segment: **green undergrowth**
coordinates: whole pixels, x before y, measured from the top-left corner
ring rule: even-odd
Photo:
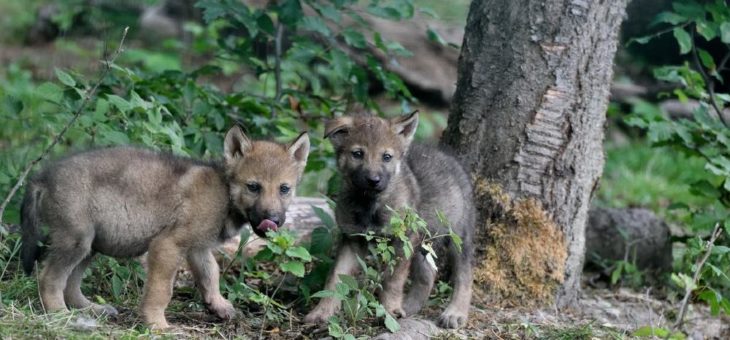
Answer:
[[[712,200],[692,194],[688,184],[708,177],[704,170],[704,163],[700,159],[688,157],[667,147],[652,147],[649,142],[640,138],[621,143],[608,142],[604,145],[605,149],[606,159],[603,175],[594,203],[600,206],[621,208],[630,207],[642,207],[647,208],[657,213],[662,217],[671,221],[677,219],[676,215],[669,209],[673,203],[683,202],[696,207],[708,206],[712,204]]]

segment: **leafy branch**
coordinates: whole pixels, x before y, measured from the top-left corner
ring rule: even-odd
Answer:
[[[86,92],[81,102],[73,114],[71,118],[48,146],[44,149],[40,155],[29,163],[24,169],[17,181],[0,206],[0,230],[9,225],[2,221],[6,207],[22,185],[33,167],[45,158],[48,154],[61,140],[70,127],[72,126],[83,112],[89,102],[95,95],[99,87],[111,70],[111,66],[123,50],[123,45],[129,29],[129,27],[125,27],[122,34],[119,45],[111,57],[103,62],[104,66],[97,80],[90,90]]]
[[[690,297],[699,280],[703,267],[712,252],[715,242],[720,235],[722,230],[719,223],[716,223],[710,238],[705,248],[705,253],[701,259],[695,265],[696,269],[691,282],[685,283],[685,294],[682,300],[680,310],[679,316],[674,326],[674,330],[680,328],[683,324],[689,300]]]
[[[724,116],[722,111],[717,104],[714,88],[715,88],[715,83],[710,77],[705,70],[701,62],[696,44],[694,42],[696,34],[695,30],[691,30],[692,44],[692,53],[694,62],[697,68],[705,83],[705,86],[709,96],[709,101],[711,105],[714,109],[718,117],[722,123],[726,126],[730,126],[726,120]],[[730,57],[730,51],[725,56],[720,63],[717,68],[719,70],[723,68]]]

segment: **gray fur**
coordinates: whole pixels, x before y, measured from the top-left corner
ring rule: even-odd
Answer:
[[[327,124],[326,131],[336,150],[338,167],[342,175],[342,190],[337,197],[336,220],[345,235],[342,247],[348,249],[345,256],[338,255],[335,267],[325,288],[335,287],[339,274],[353,274],[358,270],[356,265],[351,265],[353,249],[359,249],[362,257],[362,240],[351,235],[371,230],[378,231],[389,221],[390,213],[387,208],[413,207],[427,223],[432,234],[443,234],[449,231],[438,221],[436,210],[443,213],[463,242],[461,252],[446,238],[441,238],[436,248],[440,259],[447,259],[454,291],[451,302],[439,319],[440,325],[450,328],[462,327],[467,319],[471,295],[472,265],[473,251],[472,242],[475,220],[471,180],[457,160],[436,148],[411,142],[418,120],[417,113],[410,116],[389,121],[371,116],[342,117]],[[397,264],[393,274],[384,279],[380,300],[389,312],[397,316],[411,315],[419,311],[428,298],[436,276],[421,253]],[[304,320],[311,322],[324,321],[340,307],[335,299],[322,299],[319,304]],[[410,292],[404,297],[403,290],[407,277],[411,280]],[[418,243],[419,235],[412,235],[413,242]],[[385,154],[392,155],[391,159],[385,160]]]

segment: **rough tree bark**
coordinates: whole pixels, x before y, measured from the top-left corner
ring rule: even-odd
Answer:
[[[577,299],[584,252],[584,231],[590,199],[600,177],[604,161],[602,149],[603,129],[612,74],[612,63],[616,49],[619,28],[624,16],[627,0],[601,1],[575,0],[486,0],[471,2],[459,63],[457,87],[447,127],[442,142],[454,150],[477,181],[483,180],[498,184],[513,199],[532,197],[538,199],[547,214],[562,230],[567,250],[564,279],[555,296],[557,305],[561,307],[572,305]],[[489,221],[490,210],[480,209],[483,221]],[[489,198],[477,197],[478,203]]]

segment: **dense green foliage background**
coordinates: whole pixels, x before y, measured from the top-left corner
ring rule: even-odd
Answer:
[[[446,22],[464,25],[468,1],[378,0],[284,0],[265,8],[249,7],[236,0],[199,0],[195,6],[202,14],[202,21],[185,21],[181,38],[160,39],[138,29],[138,7],[160,3],[154,0],[121,2],[103,1],[92,7],[82,0],[58,0],[59,10],[51,19],[62,31],[52,43],[30,46],[25,43],[37,18],[37,9],[50,2],[45,0],[18,1],[0,0],[0,53],[8,62],[0,63],[0,192],[3,200],[26,166],[41,154],[78,112],[78,117],[47,158],[55,158],[70,151],[105,145],[134,144],[194,157],[217,158],[221,154],[223,133],[233,124],[240,123],[252,137],[287,141],[304,131],[309,131],[313,146],[299,195],[318,196],[336,192],[331,145],[322,139],[322,120],[354,110],[371,110],[387,117],[420,108],[425,118],[421,120],[417,138],[432,140],[445,125],[445,109],[423,107],[397,75],[382,64],[390,56],[411,56],[399,42],[388,41],[366,24],[363,13],[394,21],[437,16]],[[680,300],[688,286],[694,299],[706,302],[715,313],[730,313],[730,222],[730,137],[728,126],[714,112],[730,104],[727,82],[730,37],[730,8],[722,1],[676,1],[647,28],[647,36],[635,39],[632,46],[669,38],[676,65],[654,65],[647,56],[622,47],[622,61],[668,87],[658,97],[611,104],[606,144],[607,162],[595,204],[618,207],[649,207],[685,235],[676,239],[675,274],[664,281],[670,299]],[[307,298],[320,284],[329,264],[329,250],[306,245],[306,257],[286,234],[281,236],[258,261],[248,260],[223,287],[235,303],[263,306],[260,315],[273,322],[285,322],[291,306],[281,301],[301,294]],[[34,279],[22,276],[17,263],[18,236],[0,225],[0,315],[24,314],[29,328],[48,321],[32,321],[33,310],[39,308]],[[144,272],[133,262],[98,258],[83,288],[93,296],[123,305],[136,305]],[[286,283],[278,298],[272,298],[284,281],[261,270],[268,260],[303,263],[279,270],[299,277],[310,253],[318,265],[303,279],[304,284]],[[700,102],[692,117],[673,119],[660,109],[656,102],[669,97]],[[612,263],[617,285],[641,282],[641,273],[626,264]],[[8,224],[17,224],[22,190],[12,198],[1,220]],[[697,262],[709,249],[706,241],[717,224],[722,232],[701,269]],[[122,51],[114,63],[107,62],[119,45],[125,26],[131,26]],[[317,232],[318,241],[331,245],[331,222]],[[617,68],[617,77],[623,81],[637,74]],[[357,322],[342,323],[339,335],[344,337]],[[263,282],[257,288],[239,284],[245,279]],[[105,68],[109,68],[96,92],[90,93]],[[442,41],[436,32],[422,32],[436,42]],[[440,285],[441,296],[449,289]]]

